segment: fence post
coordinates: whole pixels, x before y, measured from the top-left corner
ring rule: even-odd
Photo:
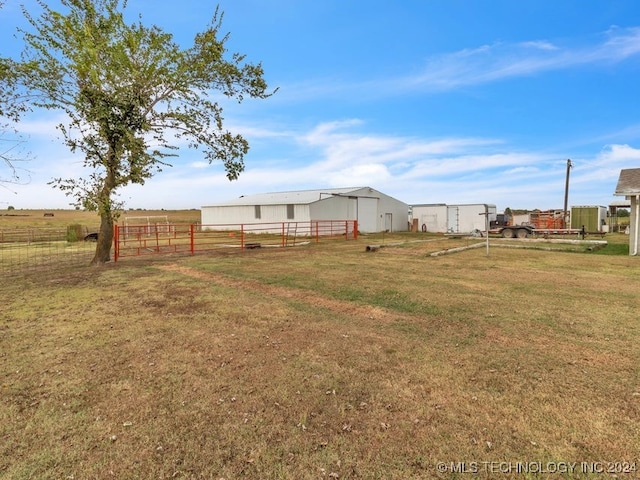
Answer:
[[[241,246],[241,250],[244,250],[244,224],[240,224],[240,234]]]
[[[358,236],[358,221],[356,220],[354,220],[353,223],[354,240],[357,240]]]
[[[190,251],[193,256],[195,253],[195,231],[194,224],[190,224],[189,235],[190,233]]]
[[[284,247],[285,245],[285,222],[282,222],[282,233],[281,246]]]
[[[114,263],[117,262],[119,255],[119,229],[118,224],[114,224],[114,240],[113,238],[114,244]]]

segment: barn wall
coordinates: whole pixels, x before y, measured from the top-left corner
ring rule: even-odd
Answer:
[[[201,208],[201,221],[202,225],[209,225],[234,224],[255,222],[254,207],[252,206],[210,206]]]
[[[357,199],[355,198],[343,196],[332,196],[334,197],[325,198],[309,205],[310,219],[313,220],[357,220]]]
[[[295,222],[308,221],[310,220],[309,211],[309,205],[294,205],[294,218],[287,218],[287,205],[261,205],[261,220],[254,219],[253,223],[270,222]]]
[[[370,233],[384,230],[401,231],[407,231],[407,218],[408,205],[383,194],[371,188],[362,188],[345,195],[337,195],[314,202],[310,206],[310,216],[312,220],[358,220],[358,231]]]
[[[358,227],[361,232],[379,232],[385,230],[390,230],[395,232],[408,230],[408,205],[405,203],[384,194],[374,189],[366,187],[350,193],[350,195],[358,197]]]
[[[384,194],[378,192],[380,195],[380,199],[378,217],[382,223],[379,226],[379,230],[389,230],[395,232],[409,231],[408,220],[408,204],[397,200]],[[389,223],[389,218],[391,218],[391,223]]]
[[[378,206],[379,198],[371,198],[361,197],[357,199],[358,211],[358,229],[362,232],[378,232],[382,230],[382,225],[378,218]]]
[[[214,206],[202,207],[201,212],[201,222],[204,229],[214,229],[218,230],[231,229],[235,229],[238,224],[274,223],[291,222],[308,222],[310,219],[308,205],[294,205],[294,219],[287,218],[287,205],[260,205],[260,218],[256,218],[255,205],[228,205],[226,206]],[[227,228],[223,225],[231,225]]]
[[[323,197],[319,200],[308,203],[295,204],[295,218],[291,219],[287,218],[287,205],[261,205],[261,218],[257,219],[255,215],[255,205],[232,205],[202,206],[201,211],[202,225],[238,224],[243,223],[287,222],[293,221],[306,222],[313,220],[358,220],[359,230],[365,232],[378,232],[383,230],[400,231],[408,231],[408,205],[371,188],[366,187],[346,193]],[[246,198],[242,201],[247,202]]]

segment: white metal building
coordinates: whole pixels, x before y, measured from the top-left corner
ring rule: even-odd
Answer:
[[[441,233],[469,233],[475,230],[485,231],[486,219],[485,212],[489,213],[489,221],[495,220],[497,213],[496,206],[489,204],[463,204],[457,205],[435,204],[421,204],[412,206],[412,219],[418,219],[418,229],[424,232]]]
[[[284,222],[306,222],[320,220],[358,220],[358,231],[370,233],[384,231],[408,231],[408,205],[369,187],[352,187],[270,193],[242,196],[234,200],[212,205],[201,207],[201,223],[205,229],[227,224],[250,224]]]

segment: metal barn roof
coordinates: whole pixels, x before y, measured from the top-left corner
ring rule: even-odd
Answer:
[[[281,192],[266,193],[242,196],[236,199],[207,206],[227,206],[250,205],[262,205],[309,204],[327,198],[333,195],[345,195],[369,187],[347,187],[343,188],[335,188]]]
[[[640,195],[640,168],[636,168],[634,169],[623,169],[620,174],[617,186],[616,185],[615,195],[620,196],[625,196]]]

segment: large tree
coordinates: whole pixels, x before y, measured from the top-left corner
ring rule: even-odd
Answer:
[[[85,166],[92,172],[86,178],[54,179],[52,184],[75,198],[75,205],[99,211],[101,225],[93,265],[109,261],[115,221],[121,205],[116,201],[118,189],[128,184],[142,184],[168,164],[167,157],[174,155],[178,144],[185,139],[190,148],[200,148],[208,162],[222,161],[229,180],[237,179],[244,168],[243,159],[248,150],[248,142],[242,137],[224,129],[221,105],[215,99],[216,93],[242,101],[246,97],[265,98],[269,96],[261,64],[247,63],[243,55],[228,53],[225,45],[229,36],[220,33],[222,14],[216,9],[207,28],[196,35],[192,47],[183,50],[170,35],[156,26],[144,26],[141,21],[129,25],[123,17],[126,0],[60,0],[61,11],[52,10],[46,2],[38,0],[43,12],[38,17],[22,9],[32,28],[22,31],[25,47],[22,58],[16,65],[20,85],[27,92],[34,107],[65,111],[68,121],[58,126],[70,151],[83,153]]]

